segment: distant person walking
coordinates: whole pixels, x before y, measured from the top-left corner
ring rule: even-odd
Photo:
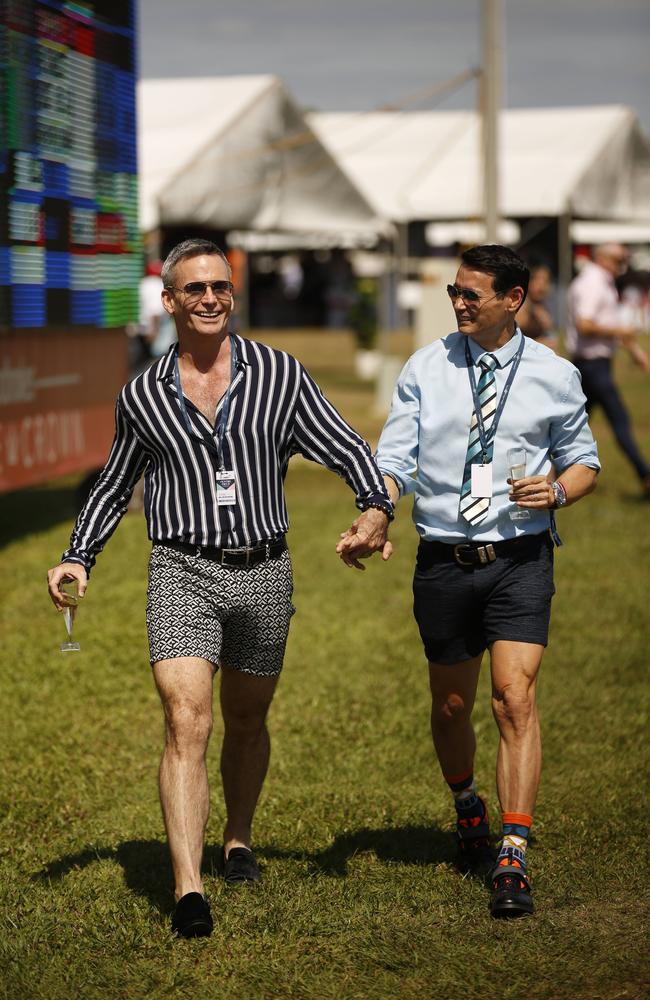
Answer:
[[[650,361],[637,342],[638,327],[623,324],[620,304],[615,279],[624,272],[628,261],[626,249],[620,244],[604,244],[595,248],[593,262],[587,262],[570,286],[568,299],[569,313],[567,332],[567,346],[574,363],[581,373],[583,390],[587,400],[587,409],[590,414],[595,405],[600,405],[613,431],[617,443],[634,468],[641,484],[642,498],[650,500],[650,466],[641,452],[633,434],[629,415],[613,377],[612,364],[619,345],[623,345],[638,366],[645,372],[650,371]]]
[[[225,883],[256,882],[261,876],[250,845],[253,816],[269,763],[270,745],[266,719],[282,666],[293,605],[292,568],[285,538],[288,520],[283,484],[290,458],[296,452],[337,472],[355,492],[358,509],[378,508],[391,518],[393,507],[369,448],[326,399],[300,363],[290,355],[229,333],[233,286],[228,261],[215,244],[195,238],[172,249],[162,269],[164,309],[175,321],[179,341],[158,361],[124,387],[117,401],[115,439],[106,465],[77,520],[63,561],[48,573],[50,597],[61,610],[60,583],[76,578],[83,597],[91,568],[125,512],[136,481],[145,475],[145,511],[152,550],[149,565],[147,624],[153,676],[165,711],[166,739],[160,769],[160,796],[175,878],[176,904],[172,929],[186,938],[211,934],[211,910],[204,896],[200,869],[209,807],[206,753],[212,726],[213,676],[221,665],[220,703],[224,724],[221,765],[226,814],[222,845]]]
[[[533,264],[530,269],[530,277],[528,294],[517,316],[517,322],[524,335],[554,350],[558,339],[554,322],[547,301],[552,287],[552,275],[549,267],[544,264]]]
[[[526,856],[541,768],[541,736],[536,704],[537,677],[548,635],[553,585],[553,544],[550,533],[554,509],[575,503],[593,490],[599,465],[596,448],[587,421],[578,373],[570,363],[522,335],[515,321],[528,287],[528,268],[511,249],[495,245],[474,247],[463,253],[455,282],[448,289],[458,329],[413,354],[400,375],[376,456],[393,502],[407,494],[414,495],[413,517],[420,539],[413,585],[414,611],[429,664],[432,736],[440,766],[456,806],[458,848],[462,865],[475,869],[493,862],[487,806],[474,785],[475,736],[471,718],[484,651],[489,648],[493,713],[498,727],[497,788],[502,814],[503,841],[492,872],[492,916],[514,917],[534,912]],[[379,549],[386,560],[390,555],[387,515],[375,510],[362,514],[342,538],[337,551],[350,566]],[[523,449],[523,457],[510,455],[510,449]],[[558,479],[551,483],[551,467],[558,471]]]

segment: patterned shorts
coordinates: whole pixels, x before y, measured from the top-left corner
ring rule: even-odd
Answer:
[[[180,656],[202,657],[213,663],[258,676],[276,676],[281,670],[291,617],[295,611],[292,601],[293,582],[290,556],[286,549],[279,557],[251,566],[224,566],[203,557],[182,553],[163,545],[154,544],[149,561],[147,624],[151,663]]]

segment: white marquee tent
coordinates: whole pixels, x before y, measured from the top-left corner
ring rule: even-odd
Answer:
[[[191,223],[215,229],[337,234],[351,242],[372,242],[384,228],[359,191],[344,174],[330,153],[324,149],[279,80],[272,76],[225,77],[147,80],[138,83],[140,184],[140,226],[146,232],[163,225]]]
[[[500,215],[509,218],[572,216],[589,219],[650,220],[650,140],[642,134],[633,110],[622,106],[597,106],[576,108],[508,109],[500,115]],[[379,216],[401,223],[417,220],[479,219],[482,213],[482,175],[480,118],[476,111],[424,111],[420,112],[311,113],[308,122]]]

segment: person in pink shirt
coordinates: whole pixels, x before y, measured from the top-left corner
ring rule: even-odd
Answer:
[[[640,480],[643,498],[650,499],[650,467],[641,452],[632,432],[630,417],[613,378],[612,359],[619,345],[623,345],[640,368],[646,372],[650,371],[650,359],[637,343],[637,328],[621,324],[620,305],[615,279],[625,270],[628,260],[627,250],[621,244],[603,244],[595,248],[593,262],[588,262],[570,285],[568,298],[569,314],[567,329],[567,345],[573,362],[581,373],[583,390],[587,399],[588,412],[596,405],[600,405],[612,429],[618,444],[633,466]]]

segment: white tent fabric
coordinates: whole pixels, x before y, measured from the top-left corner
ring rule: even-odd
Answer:
[[[568,213],[593,219],[650,218],[650,142],[641,132],[633,110],[622,106],[504,110],[500,117],[500,213],[508,218],[551,217]],[[427,112],[313,113],[307,117],[310,125],[379,215],[396,222],[474,218],[482,215],[482,172],[480,118],[476,112]]]
[[[363,197],[318,140],[277,78],[268,76],[142,80],[138,87],[141,194],[141,228],[146,231],[160,224],[190,223],[222,229],[239,229],[265,231],[342,233],[354,241],[355,234],[365,241],[385,228]]]

